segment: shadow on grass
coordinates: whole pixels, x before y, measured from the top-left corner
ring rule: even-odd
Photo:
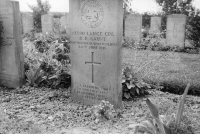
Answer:
[[[163,87],[160,91],[167,92],[175,94],[182,95],[184,92],[184,90],[186,86],[186,84],[173,83],[169,83],[166,82],[161,84]],[[199,96],[200,96],[200,87],[197,85],[192,85],[189,90],[188,95]]]

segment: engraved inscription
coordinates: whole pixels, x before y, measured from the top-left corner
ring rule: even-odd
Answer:
[[[88,27],[91,28],[95,28],[99,26],[102,22],[104,17],[104,13],[102,5],[96,0],[85,0],[87,1],[83,2],[81,9],[81,19],[84,24]]]

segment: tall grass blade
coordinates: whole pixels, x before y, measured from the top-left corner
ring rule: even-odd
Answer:
[[[188,83],[186,87],[183,95],[180,101],[177,114],[176,115],[176,122],[175,120],[176,130],[179,126],[181,121],[181,118],[183,113],[185,100],[186,100],[186,96],[188,93],[190,87],[190,83]]]
[[[160,134],[169,134],[171,133],[166,133],[164,126],[160,118],[159,117],[159,112],[157,107],[148,99],[147,98],[146,102],[149,108],[152,115],[156,122],[158,126],[158,128],[160,132]]]

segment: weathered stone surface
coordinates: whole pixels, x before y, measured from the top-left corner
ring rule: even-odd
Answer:
[[[46,14],[44,16],[43,14],[41,18],[42,24],[42,32],[45,33],[49,33],[53,32],[54,24],[54,20],[52,15]]]
[[[156,16],[152,17],[151,18],[151,22],[150,31],[149,32],[153,34],[154,33],[155,34],[156,33],[160,33],[161,29],[161,19],[163,18]]]
[[[167,19],[167,32],[166,36],[167,40],[167,45],[171,46],[175,46],[184,47],[185,41],[185,31],[186,19],[187,19],[186,15],[178,14],[172,14],[174,15],[169,15]]]
[[[121,78],[120,80],[121,70],[120,68],[121,64],[121,46],[122,36],[123,16],[122,1],[120,0],[70,0],[71,13],[70,17],[71,23],[71,50],[72,72],[72,84],[73,88],[72,92],[74,100],[90,105],[98,103],[102,100],[108,100],[116,106],[120,107],[122,104],[122,99]]]
[[[33,15],[30,13],[22,13],[22,19],[23,33],[29,33],[32,29],[33,31],[34,26]]]
[[[0,25],[1,29],[0,34],[0,85],[4,85],[5,86],[14,88],[22,85],[24,76],[23,54],[22,42],[21,17],[19,9],[19,2],[11,2],[7,0],[1,0],[0,3]]]
[[[60,18],[53,18],[53,26],[52,30],[53,28],[53,33],[58,34],[60,34],[61,29],[61,25]]]
[[[61,25],[61,32],[62,32],[68,35],[70,34],[70,23],[69,14],[64,15],[66,16],[61,17],[60,21]]]
[[[135,14],[131,14],[129,15],[128,15],[125,21],[125,36],[127,40],[134,40],[136,42],[140,42],[142,37],[142,31],[141,33],[142,27],[142,16],[140,15]]]

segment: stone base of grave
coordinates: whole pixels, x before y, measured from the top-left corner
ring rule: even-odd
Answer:
[[[18,76],[4,74],[0,74],[0,84],[1,86],[5,86],[9,88],[16,88],[21,86],[23,82]]]

